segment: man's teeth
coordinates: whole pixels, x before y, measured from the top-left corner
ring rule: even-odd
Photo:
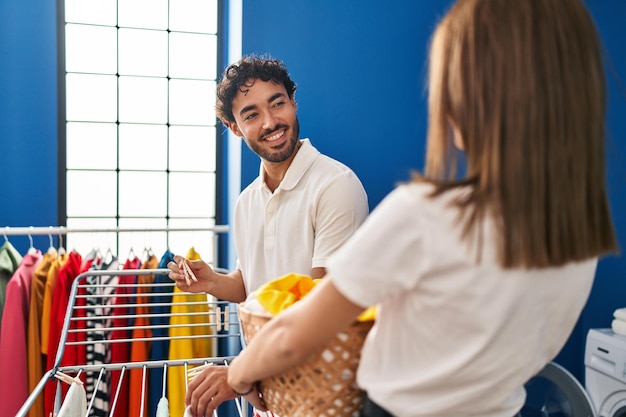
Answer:
[[[282,130],[266,138],[267,141],[273,141],[278,139],[283,135],[284,131]]]

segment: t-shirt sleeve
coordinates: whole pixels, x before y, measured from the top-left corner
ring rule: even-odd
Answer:
[[[354,173],[346,171],[336,178],[322,193],[318,205],[315,222],[315,243],[312,261],[312,267],[325,267],[331,255],[351,237],[368,216],[369,210],[367,196],[361,183]]]
[[[377,304],[383,299],[396,293],[401,293],[416,286],[426,258],[424,252],[422,231],[419,209],[421,198],[414,192],[416,187],[410,186],[400,186],[383,199],[355,234],[329,260],[328,269],[335,285],[341,293],[353,302],[361,306],[366,307]]]

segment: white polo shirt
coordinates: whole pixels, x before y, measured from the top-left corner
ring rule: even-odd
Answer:
[[[459,238],[461,231],[456,222],[458,210],[450,207],[450,201],[462,191],[451,191],[431,200],[428,195],[432,190],[431,185],[414,183],[398,187],[381,202],[351,239],[343,245],[331,259],[327,268],[338,290],[352,301],[364,307],[376,304],[380,306],[376,321],[365,343],[357,376],[357,383],[367,391],[372,400],[398,417],[451,416],[509,417],[516,414],[525,402],[524,383],[560,352],[588,299],[598,259],[545,269],[502,269],[497,262],[493,222],[485,222],[481,264],[477,263],[475,255]]]
[[[292,272],[310,276],[312,267],[325,267],[328,259],[357,229],[367,217],[369,210],[366,192],[356,174],[345,165],[322,154],[312,146],[308,139],[301,139],[302,145],[287,171],[283,180],[272,194],[264,182],[264,171],[262,165],[258,177],[241,192],[235,207],[233,225],[234,240],[238,256],[237,267],[242,272],[247,295],[266,282]]]

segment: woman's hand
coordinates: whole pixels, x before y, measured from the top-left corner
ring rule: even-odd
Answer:
[[[262,396],[261,392],[259,391],[259,387],[258,383],[254,383],[251,392],[243,397],[247,402],[251,404],[254,408],[260,411],[268,411]]]

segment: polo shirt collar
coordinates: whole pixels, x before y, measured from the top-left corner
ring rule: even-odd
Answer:
[[[302,144],[286,173],[278,188],[285,190],[289,190],[294,188],[307,170],[313,163],[320,153],[316,148],[312,146],[308,137],[300,140]],[[261,180],[259,185],[262,189],[265,185],[265,172],[262,164],[261,163],[259,176]]]

